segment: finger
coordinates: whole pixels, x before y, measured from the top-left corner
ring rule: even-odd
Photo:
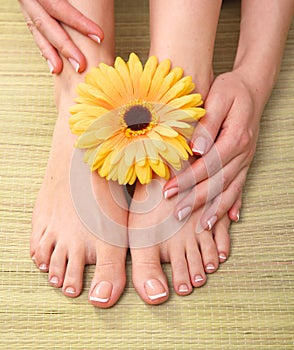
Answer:
[[[70,37],[58,22],[50,16],[45,11],[40,4],[35,1],[31,0],[25,3],[24,7],[26,11],[33,23],[37,30],[50,42],[52,46],[56,48],[59,53],[66,58],[72,65],[76,72],[82,72],[86,67],[86,60],[84,56],[81,52],[72,41]]]
[[[50,1],[46,0],[38,0],[43,7],[52,17],[71,27],[79,32],[88,36],[95,41],[99,43],[103,41],[104,37],[104,33],[100,26],[86,17],[78,10],[67,1],[63,0]]]
[[[231,220],[238,222],[240,218],[240,211],[242,203],[242,191],[239,195],[239,196],[233,205],[228,212],[228,214]]]
[[[202,216],[200,223],[201,227],[199,227],[199,231],[207,229],[211,230],[215,223],[228,212],[234,203],[240,195],[241,192],[246,179],[247,169],[244,168],[236,178],[225,191],[218,196],[212,201],[210,206],[205,212]]]
[[[62,70],[63,65],[62,60],[58,54],[56,50],[48,41],[35,27],[32,23],[33,22],[27,22],[29,28],[37,45],[39,48],[41,54],[45,59],[46,60],[51,74],[59,74]]]
[[[209,151],[213,144],[217,136],[219,131],[222,124],[229,112],[232,105],[232,100],[224,97],[224,92],[221,94],[217,92],[213,84],[212,87],[205,102],[204,107],[206,111],[206,114],[200,121],[196,126],[191,140],[192,148],[193,153],[199,155],[204,155]]]
[[[192,212],[205,205],[207,207],[203,209],[206,211],[210,205],[208,203],[218,196],[222,194],[231,184],[236,179],[240,177],[240,173],[242,173],[244,168],[249,168],[246,166],[240,166],[240,161],[238,157],[237,157],[225,167],[218,172],[214,175],[203,181],[195,186],[189,191],[188,195],[183,198],[176,206],[174,212],[175,216],[181,221],[188,215]],[[237,195],[235,195],[227,211],[229,210],[237,198]],[[236,184],[232,186],[237,190]],[[242,189],[243,183],[241,187]]]

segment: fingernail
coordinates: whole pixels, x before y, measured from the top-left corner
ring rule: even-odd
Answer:
[[[68,60],[71,64],[76,72],[80,72],[79,71],[80,66],[78,62],[72,58],[68,58]]]
[[[92,34],[88,34],[88,38],[89,37],[93,40],[97,42],[99,45],[101,42],[101,40],[99,36]]]
[[[189,289],[187,285],[185,284],[181,284],[179,287],[178,291],[181,293],[185,293],[189,291]]]
[[[202,276],[200,275],[196,275],[194,279],[196,283],[201,282],[204,280]]]
[[[167,293],[164,287],[161,282],[155,279],[151,279],[153,280],[148,280],[145,284],[145,288],[147,295],[150,300],[154,300],[167,296]]]
[[[59,281],[57,277],[55,276],[53,276],[52,278],[51,276],[50,283],[54,284],[58,284]]]
[[[200,155],[203,155],[205,153],[207,145],[206,139],[204,137],[200,136],[193,142],[193,146],[192,149],[193,153]]]
[[[111,283],[107,281],[100,281],[96,286],[94,290],[90,296],[90,300],[93,301],[102,302],[100,303],[105,303],[109,301],[112,291],[113,288],[112,283]]]
[[[52,74],[54,70],[54,66],[53,65],[49,59],[46,60],[51,74]]]
[[[178,212],[178,220],[181,221],[185,218],[191,213],[192,209],[189,205],[188,207],[186,207],[182,209]]]
[[[48,266],[45,264],[43,263],[39,265],[39,269],[42,271],[47,271],[48,270]]]
[[[215,266],[211,263],[206,266],[206,270],[210,270],[209,271],[215,270]]]
[[[224,253],[220,253],[219,256],[220,259],[222,260],[226,260],[227,258],[225,254]]]
[[[236,215],[237,219],[235,220],[236,224],[238,222],[240,218],[240,214],[238,210],[238,213]]]
[[[65,293],[70,294],[75,294],[76,292],[75,288],[71,287],[67,287],[65,291]]]
[[[178,193],[178,188],[176,187],[174,188],[168,189],[164,191],[164,198],[166,199],[170,198]]]
[[[217,220],[217,216],[212,216],[207,222],[208,230],[211,230],[214,225],[215,224]]]

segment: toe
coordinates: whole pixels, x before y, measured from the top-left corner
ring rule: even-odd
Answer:
[[[52,254],[50,262],[48,280],[51,285],[58,288],[62,286],[64,280],[67,262],[67,252],[66,248],[57,244]]]
[[[206,283],[206,274],[204,268],[200,251],[197,243],[196,240],[191,240],[187,246],[186,253],[186,257],[188,265],[190,275],[190,279],[193,286],[196,287],[200,287]]]
[[[171,264],[173,284],[175,292],[179,295],[187,295],[191,293],[192,289],[186,257],[186,253],[184,247],[176,246],[172,246],[174,247],[170,247],[169,255]]]
[[[132,263],[132,277],[134,286],[142,300],[149,304],[161,304],[167,300],[169,295],[168,286],[165,274],[163,273],[160,261],[160,257],[159,246],[136,249],[135,248],[131,249]]]
[[[207,274],[208,273],[212,273],[216,271],[219,265],[218,251],[217,250],[216,245],[214,241],[213,236],[211,231],[204,231],[202,232],[197,234],[197,239],[201,252],[202,260],[204,268]]]
[[[218,253],[219,260],[221,263],[226,261],[230,253],[230,238],[229,234],[230,220],[226,214],[215,226],[214,229],[214,238]]]
[[[126,282],[125,259],[126,261],[126,249],[109,245],[105,243],[100,242],[97,251],[97,259],[95,271],[91,286],[89,293],[89,299],[90,303],[97,307],[104,308],[108,308],[114,305],[120,297],[124,289]]]
[[[34,253],[33,258],[37,267],[38,267],[41,272],[48,272],[52,251],[53,253],[54,245],[55,241],[54,243],[53,235],[51,235],[47,233],[45,233],[42,237]]]

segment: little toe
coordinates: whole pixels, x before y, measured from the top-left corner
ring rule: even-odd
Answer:
[[[132,277],[134,286],[142,300],[149,304],[160,304],[166,301],[169,295],[168,286],[165,274],[163,273],[160,261],[159,246],[143,248],[135,248],[131,249],[132,263]]]
[[[186,257],[188,265],[190,275],[190,279],[193,286],[196,287],[200,287],[205,284],[207,279],[202,260],[201,254],[197,243],[196,240],[192,240],[194,241],[189,242],[186,252]]]
[[[222,263],[226,261],[230,253],[230,238],[229,234],[230,220],[226,214],[214,227],[214,240],[217,248],[219,260]]]
[[[184,247],[180,248],[179,246],[170,248],[169,254],[171,265],[172,273],[172,277],[174,289],[177,294],[182,296],[190,294],[192,291],[192,289],[187,262],[186,259],[186,253]]]
[[[219,260],[217,248],[213,238],[212,232],[210,231],[204,231],[202,232],[197,234],[197,239],[201,252],[202,260],[204,268],[206,272],[207,273],[211,273],[215,272],[218,268],[219,264]]]
[[[119,299],[122,294],[125,287],[126,281],[125,261],[126,259],[126,249],[109,245],[105,243],[99,243],[99,255],[97,251],[97,261],[94,275],[89,293],[89,300],[92,305],[101,308],[108,308],[114,305]]]

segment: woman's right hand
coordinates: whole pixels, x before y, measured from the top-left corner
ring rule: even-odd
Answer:
[[[102,29],[95,23],[86,17],[74,7],[66,0],[18,0],[28,26],[41,53],[47,62],[51,73],[58,74],[62,71],[63,65],[61,55],[70,62],[76,72],[81,72],[85,70],[86,66],[86,61],[85,57],[64,29],[62,23],[89,37],[99,44],[103,40],[104,36]]]

